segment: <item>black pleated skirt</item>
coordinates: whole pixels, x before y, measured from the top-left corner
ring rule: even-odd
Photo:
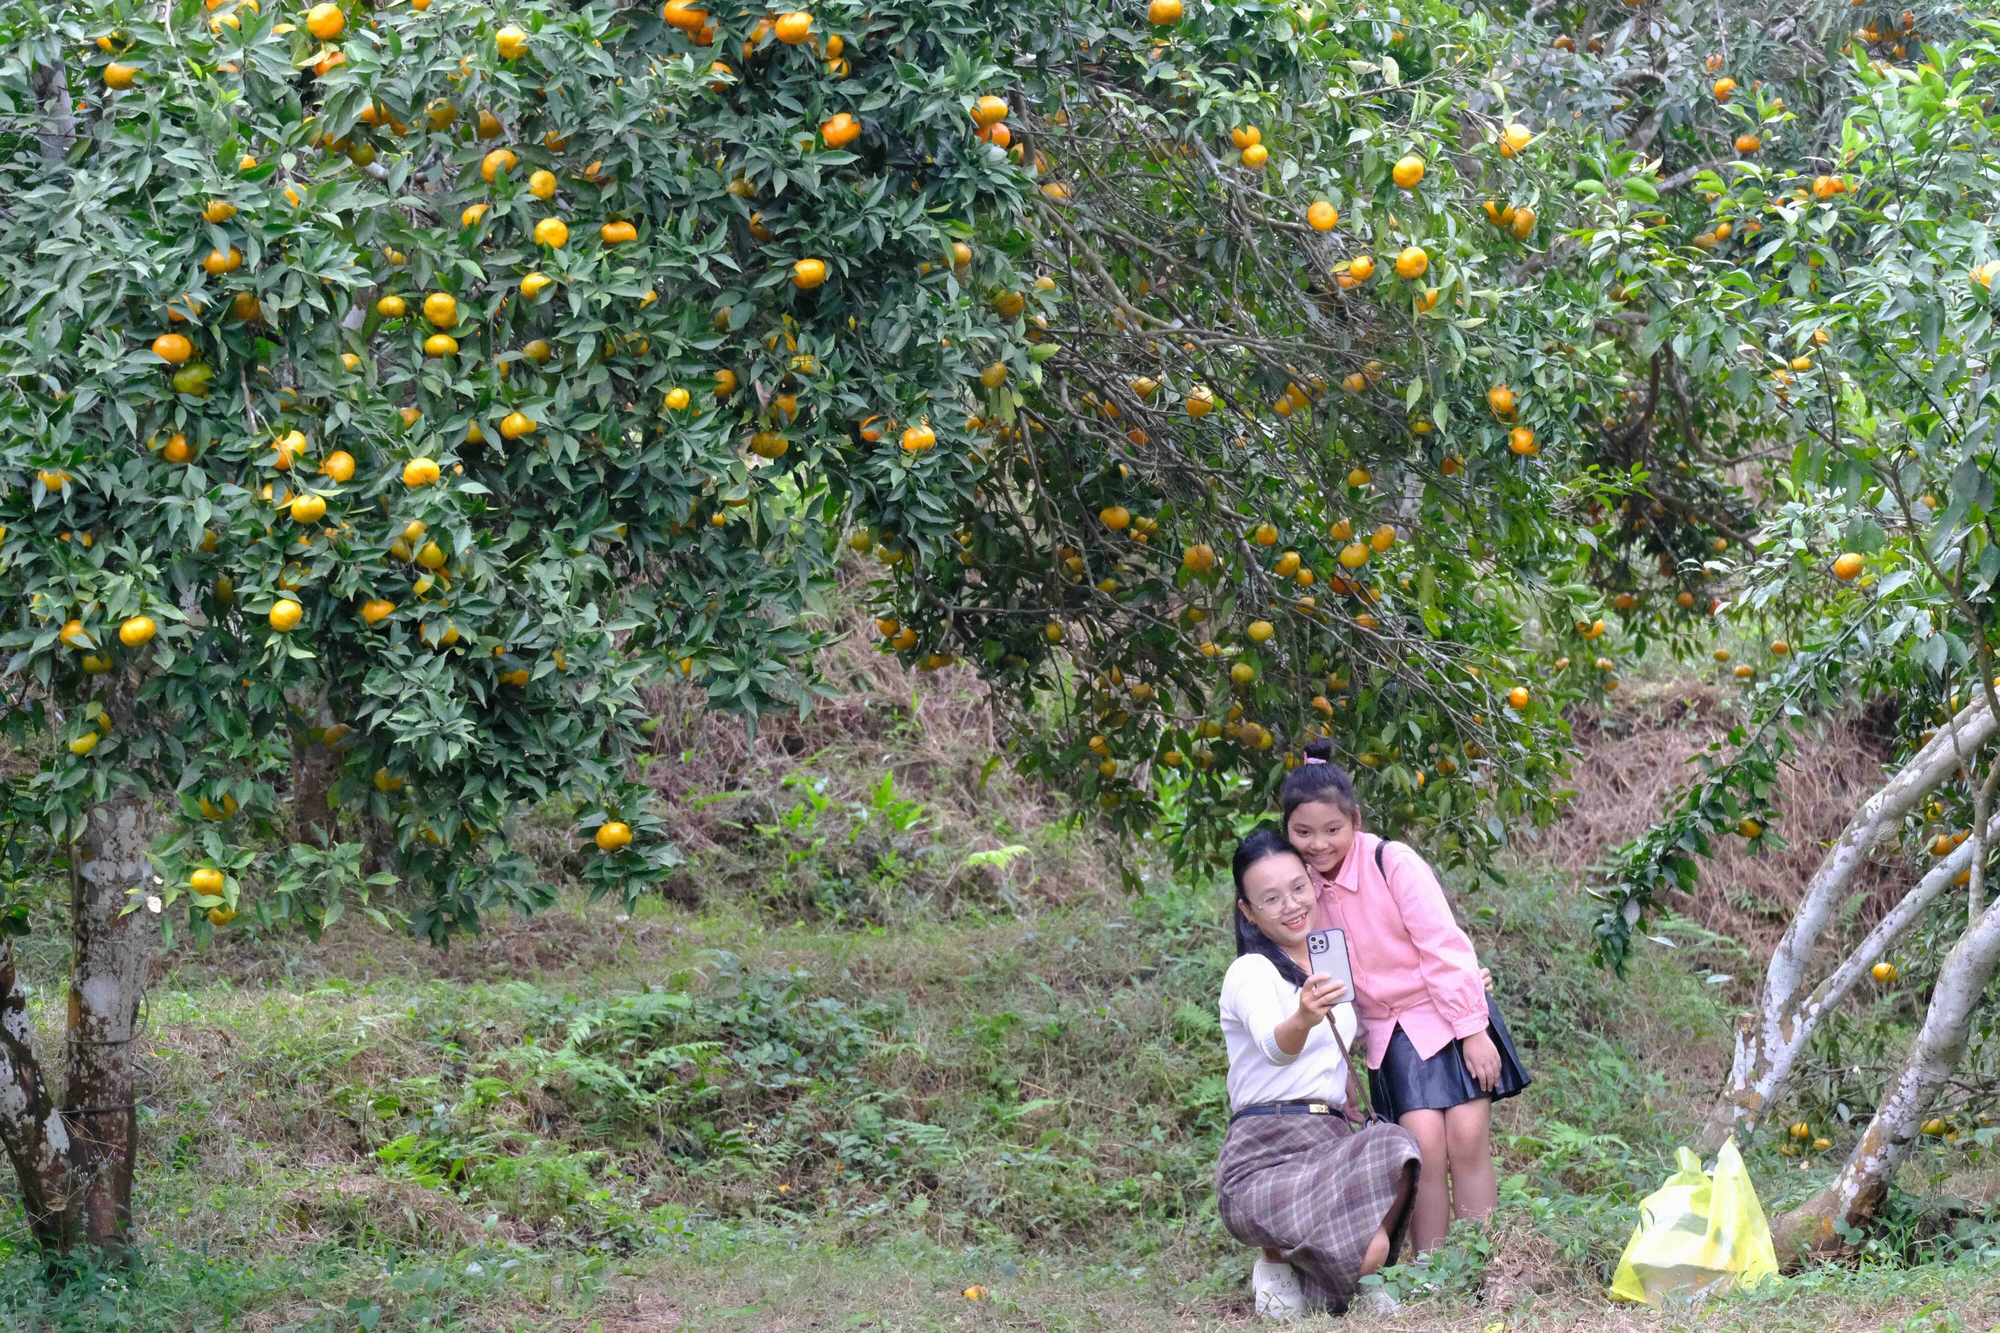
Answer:
[[[1499,1100],[1518,1095],[1531,1084],[1492,995],[1488,995],[1489,1035],[1497,1048],[1501,1065],[1500,1078],[1492,1094],[1482,1089],[1466,1069],[1458,1041],[1453,1041],[1427,1060],[1420,1058],[1400,1025],[1393,1033],[1380,1068],[1368,1071],[1373,1110],[1393,1122],[1406,1112],[1419,1109],[1443,1110],[1485,1097]]]

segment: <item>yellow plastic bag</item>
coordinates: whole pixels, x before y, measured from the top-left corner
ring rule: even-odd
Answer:
[[[1666,1300],[1689,1301],[1718,1295],[1738,1286],[1748,1289],[1777,1274],[1773,1243],[1766,1219],[1732,1137],[1720,1150],[1713,1179],[1702,1171],[1699,1157],[1685,1147],[1678,1152],[1680,1170],[1641,1203],[1641,1220],[1625,1250],[1609,1291],[1612,1297],[1659,1306]]]

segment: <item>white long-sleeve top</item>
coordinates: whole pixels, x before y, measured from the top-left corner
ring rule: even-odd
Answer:
[[[1248,1105],[1306,1099],[1322,1100],[1334,1107],[1344,1106],[1348,1069],[1341,1050],[1352,1042],[1355,1023],[1352,1004],[1339,1004],[1332,1013],[1343,1029],[1338,1039],[1324,1021],[1313,1026],[1301,1051],[1289,1056],[1277,1046],[1275,1026],[1298,1010],[1299,988],[1286,982],[1269,959],[1257,953],[1239,956],[1226,972],[1220,999],[1220,1018],[1229,1060],[1227,1091],[1232,1113]]]

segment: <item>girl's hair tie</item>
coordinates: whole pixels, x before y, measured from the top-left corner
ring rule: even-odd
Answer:
[[[1303,759],[1303,763],[1307,765],[1324,764],[1329,761],[1316,756],[1307,756]]]

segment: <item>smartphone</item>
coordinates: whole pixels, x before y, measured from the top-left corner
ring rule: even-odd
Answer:
[[[1345,984],[1346,990],[1340,1003],[1350,1004],[1355,1000],[1351,964],[1343,931],[1337,928],[1309,932],[1307,939],[1307,948],[1311,962],[1310,973],[1328,976]]]

